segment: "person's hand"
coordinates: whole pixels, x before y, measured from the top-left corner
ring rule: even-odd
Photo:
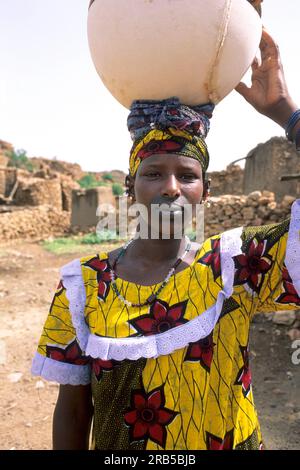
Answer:
[[[242,82],[236,87],[236,91],[242,95],[257,111],[273,120],[284,128],[291,115],[297,108],[290,96],[288,90],[280,57],[279,48],[269,33],[264,28],[260,45],[261,57],[261,64],[255,59],[252,65],[252,84],[250,88]]]

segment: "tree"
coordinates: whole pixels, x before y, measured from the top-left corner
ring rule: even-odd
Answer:
[[[101,186],[106,186],[106,183],[99,181],[98,182],[94,174],[87,174],[81,178],[78,182],[81,187],[85,189],[90,189]]]
[[[28,157],[26,151],[22,149],[18,149],[20,150],[14,150],[6,152],[6,155],[9,159],[8,166],[10,167],[14,167],[27,170],[28,171],[33,172],[34,170],[34,166],[33,164]]]
[[[107,173],[103,175],[102,178],[103,180],[113,182],[113,177],[111,173]]]
[[[112,191],[114,196],[122,196],[124,194],[124,190],[122,186],[120,184],[116,183],[115,182],[112,186]]]

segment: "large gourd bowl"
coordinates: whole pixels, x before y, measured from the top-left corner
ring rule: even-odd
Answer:
[[[88,18],[88,38],[92,58],[97,71],[103,83],[114,97],[126,108],[130,108],[133,100],[142,99],[160,100],[175,96],[188,105],[196,105],[211,102],[217,104],[235,88],[251,65],[258,50],[262,32],[261,11],[261,0],[96,0],[92,0],[89,7]]]

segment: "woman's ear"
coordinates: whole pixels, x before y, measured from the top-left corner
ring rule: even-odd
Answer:
[[[136,201],[135,200],[134,184],[135,180],[130,174],[128,174],[125,179],[126,193],[129,198],[131,198],[132,202]]]
[[[203,191],[203,195],[202,202],[204,202],[208,200],[210,196],[211,182],[211,180],[210,179],[206,179],[204,180]]]

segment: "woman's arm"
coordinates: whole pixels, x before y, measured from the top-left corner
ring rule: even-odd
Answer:
[[[87,450],[89,447],[89,438],[93,412],[92,394],[90,385],[83,386],[61,385],[57,402],[54,413],[53,422],[53,450]]]
[[[260,113],[268,117],[284,128],[285,128],[288,121],[291,116],[298,108],[290,96],[286,82],[278,46],[268,32],[264,29],[260,46],[261,56],[261,65],[256,58],[252,65],[252,86],[248,87],[242,82],[237,86],[236,90]],[[295,137],[297,131],[300,127],[300,122],[294,127],[293,137]]]
[[[244,299],[236,299],[252,315],[256,312],[269,312],[289,310],[294,310],[300,307],[300,269],[299,234],[300,200],[293,205],[290,219],[278,224],[259,227],[254,231],[249,228],[244,228],[243,239],[242,254],[237,256],[237,268],[234,273],[238,297],[240,284],[248,287],[242,293]],[[256,59],[252,66],[252,85],[248,88],[244,83],[240,83],[236,89],[257,111],[273,120],[285,129],[290,118],[298,108],[289,94],[280,57],[279,49],[272,37],[264,30],[260,46],[261,54],[261,65]],[[250,269],[248,274],[250,281],[245,281],[246,270],[242,272],[243,266],[251,266],[254,253],[259,255],[255,262],[255,272]],[[294,141],[300,125],[299,121],[294,128],[291,136]],[[249,294],[249,289],[255,290],[254,303]],[[252,278],[250,272],[255,273]],[[254,284],[250,285],[254,279]]]

